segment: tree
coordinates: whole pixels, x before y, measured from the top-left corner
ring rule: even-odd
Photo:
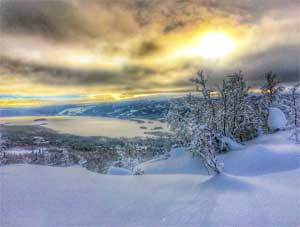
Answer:
[[[247,140],[254,137],[257,132],[256,128],[258,122],[253,103],[248,94],[249,88],[246,83],[243,75],[241,71],[229,76],[224,80],[223,79],[222,85],[218,87],[219,93],[217,105],[218,113],[217,113],[219,133],[223,136],[228,137],[241,141]]]
[[[168,114],[167,119],[171,129],[174,131],[177,137],[181,142],[184,145],[196,156],[200,157],[205,166],[210,170],[212,170],[216,173],[220,173],[221,169],[216,156],[218,151],[217,146],[218,129],[217,118],[218,113],[217,108],[216,101],[212,96],[213,90],[208,88],[206,79],[202,71],[197,73],[197,77],[192,79],[192,81],[196,86],[196,90],[202,94],[202,97],[189,95],[189,96],[176,100],[173,104]]]
[[[212,89],[208,88],[207,83],[207,77],[206,79],[202,71],[198,71],[196,77],[191,80],[195,85],[196,86],[196,90],[200,92],[202,94],[205,106],[204,108],[208,111],[206,112],[208,119],[208,124],[212,130],[216,131],[218,130],[217,119],[217,109],[216,105],[215,105],[212,97],[213,91]]]
[[[249,87],[244,79],[244,76],[241,71],[230,76],[228,82],[228,90],[229,95],[228,102],[228,112],[230,113],[228,121],[230,122],[228,128],[230,133],[230,137],[234,139],[239,141],[243,141],[251,139],[257,135],[258,117],[255,112],[254,103],[249,95],[249,91],[250,87]]]
[[[194,155],[200,157],[206,167],[210,170],[212,170],[216,173],[220,173],[221,169],[216,158],[217,151],[216,147],[217,139],[216,141],[217,131],[217,107],[215,102],[212,97],[212,90],[207,87],[207,80],[202,72],[198,72],[196,78],[192,79],[192,81],[196,86],[196,90],[202,94],[202,97],[189,95],[186,97],[174,101],[167,116],[167,120],[170,126],[171,130],[175,132],[176,137],[182,145],[186,146]]]
[[[229,89],[228,82],[225,80],[223,80],[222,83],[222,87],[219,86],[218,88],[221,100],[221,105],[223,108],[221,119],[222,124],[221,127],[222,133],[225,137],[226,136],[228,135],[229,117],[228,108],[229,110]]]
[[[271,71],[270,71],[266,73],[265,74],[265,81],[262,87],[261,88],[262,92],[264,95],[264,97],[267,107],[270,107],[277,98],[277,95],[282,91],[282,87],[279,86],[280,82],[277,79],[277,75]]]
[[[192,95],[189,95],[189,96],[178,99],[173,100],[171,104],[170,109],[168,112],[166,119],[168,123],[170,128],[176,135],[177,141],[181,144],[179,145],[185,146],[189,144],[191,137],[191,133],[192,133],[191,129],[192,123],[187,119],[190,119],[191,115],[191,107],[193,102],[192,99],[193,99]]]
[[[168,114],[167,120],[170,126],[171,130],[175,132],[177,139],[195,155],[200,157],[207,168],[214,171],[216,173],[220,173],[221,169],[216,156],[221,152],[228,151],[230,146],[228,144],[229,139],[239,141],[244,141],[254,138],[258,133],[263,124],[261,118],[262,109],[260,103],[261,98],[257,98],[257,96],[250,96],[248,92],[249,88],[241,71],[227,77],[222,82],[218,89],[213,90],[208,85],[208,81],[202,71],[198,71],[196,77],[191,80],[196,85],[196,90],[200,95],[189,96],[176,100],[171,107]],[[273,74],[269,73],[267,77],[267,84],[265,88],[267,98],[273,100],[279,90]]]
[[[290,109],[290,113],[292,121],[292,129],[291,138],[295,140],[297,142],[295,143],[300,143],[300,84],[296,84],[290,89],[291,93]]]
[[[203,163],[208,170],[212,170],[217,174],[221,173],[221,172],[223,165],[218,162],[216,154],[217,154],[216,144],[216,136],[213,130],[207,125],[196,125],[193,129],[193,133],[191,142],[189,148],[189,149],[195,157],[196,156],[200,157]]]
[[[295,127],[299,127],[300,125],[300,89],[300,84],[298,84],[291,88],[292,97],[291,95],[292,101],[292,103],[291,108],[293,120],[293,124]]]
[[[267,133],[268,132],[270,131],[268,124],[269,109],[278,99],[278,97],[280,93],[283,89],[283,87],[279,86],[280,82],[277,79],[277,75],[271,71],[268,72],[264,74],[266,75],[264,76],[265,80],[263,86],[261,87],[262,95],[263,93],[262,99],[260,102],[260,114],[261,114],[260,118],[263,119],[264,126],[263,127]]]

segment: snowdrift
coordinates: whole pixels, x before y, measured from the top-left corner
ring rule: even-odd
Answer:
[[[295,152],[289,152],[287,149],[284,153],[282,152],[276,152],[269,149],[263,146],[258,145],[247,149],[243,151],[237,152],[234,154],[223,155],[221,159],[225,165],[225,172],[237,175],[249,175],[247,176],[259,175],[290,170],[299,168],[299,154]]]
[[[170,159],[153,160],[140,165],[147,174],[139,176],[116,176],[98,174],[79,167],[67,167],[63,168],[55,167],[24,165],[12,165],[0,167],[0,196],[1,201],[0,220],[1,226],[171,226],[299,226],[299,204],[300,146],[291,143],[288,139],[288,132],[280,132],[275,134],[262,136],[246,144],[243,149],[230,152],[219,157],[225,164],[224,173],[216,176],[206,175],[199,165],[199,160],[192,158],[189,153],[181,149],[173,150]],[[119,173],[119,169],[113,169],[112,173]]]
[[[222,143],[226,144],[229,147],[230,151],[238,150],[243,149],[243,145],[239,143],[228,137],[224,137],[220,140],[222,140]]]
[[[109,168],[107,172],[108,175],[132,175],[132,172],[129,170],[124,168],[116,167],[112,167],[114,166],[110,167]]]
[[[275,130],[282,129],[286,127],[287,121],[287,120],[284,113],[278,108],[274,107],[270,107],[272,108],[269,108],[268,125],[270,129]]]
[[[170,153],[170,157],[168,158],[155,159],[141,164],[136,167],[136,169],[140,169],[144,171],[144,174],[207,174],[207,171],[203,165],[200,159],[196,157],[192,157],[192,153],[188,152],[183,148],[176,148],[178,149],[173,149]]]

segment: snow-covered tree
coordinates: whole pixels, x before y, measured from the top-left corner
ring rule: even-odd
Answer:
[[[261,108],[260,106],[261,113],[260,111],[261,116],[260,116],[263,120],[264,124],[264,128],[268,133],[270,129],[268,127],[267,121],[269,113],[269,108],[275,104],[278,100],[279,94],[280,96],[281,91],[283,91],[283,87],[280,86],[280,83],[278,79],[277,80],[277,75],[271,71],[270,71],[266,73],[264,78],[265,78],[263,86],[261,87],[262,95],[262,99],[260,102]]]
[[[138,165],[141,155],[138,150],[136,144],[129,142],[128,142],[123,146],[125,147],[116,147],[116,151],[118,155],[118,159],[111,164],[116,167],[126,168],[132,170],[137,163]]]
[[[195,157],[196,156],[200,157],[203,163],[208,170],[212,170],[217,174],[221,173],[222,167],[224,166],[218,162],[217,158],[216,139],[217,135],[215,135],[215,132],[207,125],[195,125],[193,128],[193,133],[189,149]]]
[[[219,120],[221,121],[221,130],[223,135],[226,136],[229,134],[229,130],[228,129],[230,121],[229,117],[230,117],[229,111],[230,103],[229,105],[230,95],[230,90],[228,84],[229,83],[225,80],[222,81],[222,86],[219,86],[218,89],[220,95],[222,110],[221,115]]]
[[[262,97],[249,95],[249,89],[241,71],[225,78],[217,89],[213,89],[208,86],[208,81],[202,71],[198,71],[196,77],[191,80],[196,86],[197,95],[192,95],[176,100],[170,108],[167,119],[171,129],[176,135],[181,144],[187,147],[192,151],[194,155],[201,157],[206,167],[213,170],[217,173],[221,172],[219,166],[216,156],[217,153],[228,151],[230,146],[225,142],[234,140],[240,142],[254,138],[258,134],[266,122],[260,118],[265,117],[264,110],[268,109],[264,99],[273,101],[279,90],[275,77],[272,73],[267,74],[267,83],[265,87],[266,92]]]
[[[296,127],[300,127],[300,84],[296,84],[298,85],[294,85],[291,89],[291,100],[292,98],[291,105],[291,110],[293,122],[293,125]]]
[[[188,122],[191,117],[191,109],[193,101],[192,102],[193,98],[190,94],[189,96],[178,99],[173,100],[171,104],[170,110],[167,115],[166,119],[169,124],[171,130],[175,133],[179,143],[184,146],[188,144],[189,144],[191,137],[192,132],[191,130],[192,122]]]
[[[229,125],[228,126],[229,136],[237,140],[242,141],[250,139],[256,136],[257,130],[256,131],[257,116],[254,110],[253,104],[248,94],[249,88],[247,84],[241,71],[230,76],[227,82],[228,97],[227,110],[230,114],[227,120]]]
[[[213,90],[207,87],[207,80],[202,72],[198,72],[196,78],[192,79],[192,82],[196,85],[196,89],[201,95],[194,96],[190,95],[186,97],[176,100],[173,104],[168,114],[167,119],[168,122],[172,131],[174,131],[179,141],[184,145],[196,156],[200,157],[207,168],[214,171],[216,173],[220,173],[221,169],[218,163],[216,156],[218,152],[217,143],[218,145],[218,125],[217,120],[218,116],[217,101],[213,95]]]
[[[251,98],[248,94],[249,87],[247,85],[244,79],[242,72],[239,72],[229,76],[224,80],[223,79],[222,85],[218,87],[219,94],[216,101],[217,109],[217,117],[218,131],[222,136],[229,137],[236,140],[242,141],[247,140],[252,138],[257,135],[257,130],[258,118],[253,104]]]
[[[291,138],[295,140],[298,143],[300,143],[300,84],[296,84],[290,89],[291,93],[290,109],[291,121],[291,125],[292,129]]]
[[[218,130],[217,117],[217,106],[214,101],[213,97],[212,97],[214,92],[212,88],[208,88],[207,82],[207,78],[204,76],[203,71],[198,71],[196,77],[192,79],[192,81],[195,85],[197,90],[198,91],[202,94],[204,102],[204,106],[201,107],[206,109],[205,110],[207,123],[210,127],[212,130],[216,131]]]
[[[228,86],[229,94],[229,99],[230,103],[229,104],[231,115],[231,124],[230,128],[231,132],[231,135],[236,136],[238,136],[237,131],[240,126],[241,116],[245,114],[245,98],[247,94],[248,90],[248,87],[246,87],[246,84],[243,78],[243,76],[241,72],[237,73],[234,73],[236,74],[229,76]]]
[[[276,101],[278,94],[282,91],[282,87],[279,86],[280,82],[277,79],[277,75],[271,71],[265,73],[265,80],[263,85],[261,88],[263,95],[264,93],[265,100],[268,106],[271,106],[274,101]]]
[[[252,109],[253,109],[255,115],[255,119],[253,122],[257,131],[258,134],[261,134],[265,132],[268,132],[268,109],[264,104],[264,103],[263,99],[261,95],[254,95],[253,97],[249,96],[250,101],[252,105]]]

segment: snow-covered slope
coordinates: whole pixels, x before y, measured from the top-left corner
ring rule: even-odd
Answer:
[[[74,104],[60,105],[48,106],[36,107],[32,107],[4,108],[0,108],[1,115],[2,117],[9,116],[54,116],[58,115],[71,116],[95,116],[104,117],[127,118],[159,119],[165,116],[168,111],[171,96],[166,98],[158,99],[151,99],[125,100],[114,102],[103,103],[89,104]]]
[[[300,222],[299,198],[300,186],[300,146],[292,144],[287,138],[289,132],[280,132],[275,134],[262,136],[250,142],[241,150],[233,151],[219,157],[225,164],[224,173],[216,176],[209,176],[198,166],[198,162],[180,149],[173,151],[170,160],[154,160],[141,165],[148,174],[139,176],[117,176],[96,174],[79,167],[59,168],[55,167],[20,165],[0,166],[0,186],[1,211],[0,220],[1,226],[215,226],[298,226]]]
[[[112,167],[114,166],[110,167],[109,168],[107,172],[108,175],[132,175],[132,172],[129,170],[124,168],[116,167]]]
[[[153,160],[148,161],[136,166],[136,169],[140,169],[141,170],[146,174],[207,174],[206,170],[202,164],[201,160],[197,157],[193,158],[191,153],[185,151],[185,149],[181,148],[176,148],[178,149],[174,149],[170,152],[170,156],[168,159],[164,158]]]

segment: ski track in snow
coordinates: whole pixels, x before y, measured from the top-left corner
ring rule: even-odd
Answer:
[[[279,132],[271,135],[264,135],[247,143],[242,150],[236,150],[218,157],[225,163],[224,173],[216,176],[209,176],[203,168],[197,169],[196,160],[191,160],[189,165],[187,153],[181,155],[180,151],[175,151],[173,159],[151,161],[141,165],[148,174],[140,176],[121,176],[103,175],[90,172],[80,167],[54,167],[27,165],[12,165],[0,167],[0,189],[1,211],[0,226],[125,226],[263,226],[300,226],[300,146],[295,144],[288,140],[288,132]],[[178,165],[182,157],[183,163]]]

